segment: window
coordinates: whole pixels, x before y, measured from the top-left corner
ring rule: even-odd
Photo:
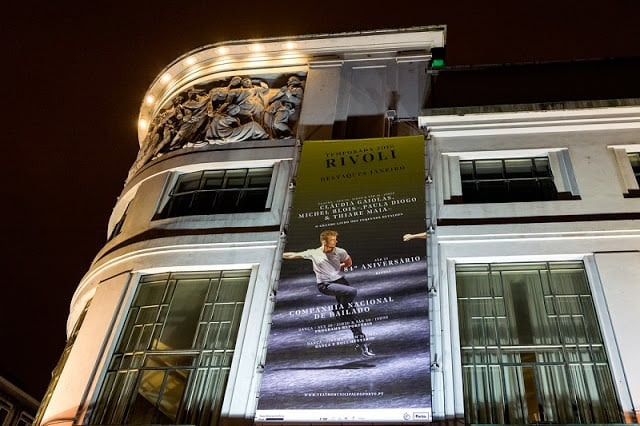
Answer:
[[[34,419],[32,416],[25,412],[21,412],[20,415],[15,424],[15,426],[32,426],[34,421]]]
[[[627,155],[629,159],[635,178],[639,185],[640,185],[640,152],[628,152]]]
[[[198,273],[170,273],[144,276],[140,282],[103,382],[91,423],[96,424],[177,424],[217,425],[229,373],[250,276],[250,270]]]
[[[531,149],[519,150],[442,153],[442,194],[444,204],[469,203],[498,203],[580,199],[569,155],[568,149],[562,148],[550,150]]]
[[[463,203],[488,203],[527,201],[544,201],[557,199],[558,195],[552,176],[548,158],[544,157],[530,158],[493,159],[460,160],[460,168]]]
[[[108,239],[109,241],[111,240],[121,233],[122,229],[123,226],[126,219],[129,207],[131,203],[130,201],[126,208],[124,212],[118,221],[114,226],[112,231],[111,234]]]
[[[622,188],[624,198],[640,197],[640,145],[635,144],[633,145],[624,145],[608,146],[613,152],[618,174]]]
[[[591,294],[582,262],[541,262],[537,263],[517,263],[457,265],[456,272],[459,322],[465,408],[465,416],[468,423],[506,424],[527,423],[608,423],[623,422]]]
[[[246,212],[258,212],[265,211],[273,169],[269,168],[209,170],[180,175],[169,195],[169,199],[159,215],[159,218],[166,218],[193,215],[201,215]]]
[[[13,408],[11,404],[7,401],[4,400],[0,398],[0,426],[8,426],[10,418],[11,418],[11,413]]]

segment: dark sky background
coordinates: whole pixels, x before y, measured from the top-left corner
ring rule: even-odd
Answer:
[[[11,0],[3,5],[0,20],[1,52],[2,130],[2,285],[0,295],[0,373],[38,399],[42,397],[66,339],[65,326],[72,294],[95,254],[105,242],[107,221],[137,150],[136,116],[146,89],[167,64],[188,51],[212,43],[253,38],[367,30],[441,24],[447,24],[447,65],[465,65],[640,56],[640,4],[637,0],[598,2],[597,7],[586,1],[487,2],[409,1],[220,2],[216,1],[169,2],[153,1],[107,2],[83,2]]]

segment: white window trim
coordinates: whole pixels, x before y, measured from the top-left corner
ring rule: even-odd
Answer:
[[[462,190],[460,170],[460,160],[496,159],[547,157],[558,193],[563,194],[571,194],[566,198],[579,199],[579,193],[570,159],[568,148],[555,148],[553,149],[497,150],[487,151],[458,152],[441,153],[443,175],[443,199],[445,203],[462,203]]]
[[[286,193],[283,189],[288,183],[288,178],[291,160],[281,160],[254,161],[250,163],[241,162],[215,163],[197,164],[171,171],[167,175],[164,187],[154,211],[154,215],[158,215],[170,200],[170,195],[179,177],[184,174],[208,170],[228,170],[237,169],[272,168],[272,172],[269,189],[264,212],[227,213],[211,215],[199,215],[179,216],[168,218],[153,218],[153,222],[164,221],[186,220],[185,217],[190,221],[212,221],[212,216],[216,216],[214,220],[228,220],[240,214],[247,218],[256,217],[260,215],[270,214],[274,213],[272,207],[278,204],[278,200],[279,194]],[[275,212],[279,218],[279,213]]]
[[[146,268],[130,272],[127,287],[121,299],[120,310],[114,318],[118,317],[108,336],[108,340],[101,355],[101,360],[97,365],[91,387],[91,391],[86,395],[88,399],[81,417],[82,421],[89,419],[94,415],[94,410],[106,378],[107,366],[117,348],[118,343],[125,326],[129,308],[133,302],[142,277],[153,274],[191,272],[207,272],[245,270],[251,271],[244,303],[243,311],[238,330],[237,338],[227,384],[225,389],[221,406],[221,416],[230,416],[237,415],[238,407],[247,407],[246,397],[248,393],[244,390],[236,391],[236,387],[246,387],[247,383],[238,380],[239,373],[255,370],[256,355],[250,350],[248,355],[244,350],[245,345],[253,345],[256,333],[264,336],[264,329],[255,327],[256,322],[255,315],[261,316],[260,324],[266,324],[265,314],[266,310],[261,306],[264,296],[265,287],[258,284],[265,279],[260,277],[260,264],[253,262],[246,263],[235,263]],[[254,373],[249,387],[253,390],[257,390],[259,375]],[[252,336],[247,337],[251,330],[255,330]],[[262,346],[266,351],[266,343]]]
[[[622,191],[625,197],[636,197],[640,196],[640,187],[637,181],[629,160],[627,154],[631,152],[640,152],[640,144],[634,144],[630,145],[609,145],[607,147],[613,154],[616,165],[616,170],[618,174]]]
[[[601,330],[603,342],[607,352],[609,366],[617,393],[619,403],[624,412],[633,412],[633,405],[622,366],[622,362],[617,351],[615,336],[602,286],[593,254],[560,254],[558,255],[540,255],[457,257],[450,257],[445,260],[445,273],[442,278],[445,282],[440,285],[439,300],[439,307],[443,321],[440,349],[441,353],[440,366],[445,372],[444,382],[450,390],[442,395],[446,403],[445,414],[449,416],[464,417],[464,401],[458,314],[456,268],[456,264],[491,263],[575,261],[582,261]]]

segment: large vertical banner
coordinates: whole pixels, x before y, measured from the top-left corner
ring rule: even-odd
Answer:
[[[424,239],[403,239],[404,234],[419,234],[425,232],[424,141],[422,136],[377,139],[334,141],[308,141],[304,143],[288,231],[257,414],[256,421],[327,422],[423,422],[431,420],[431,400],[426,252]]]

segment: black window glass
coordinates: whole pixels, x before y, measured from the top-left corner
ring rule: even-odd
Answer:
[[[632,153],[628,153],[627,155],[630,161],[630,162],[635,176],[640,186],[640,152],[636,152]]]
[[[272,172],[272,168],[258,168],[254,169],[236,169],[194,172],[180,176],[169,196],[169,200],[159,215],[160,218],[177,217],[181,216],[264,211],[268,196]]]
[[[461,185],[464,203],[494,203],[540,201],[553,200],[558,198],[557,192],[552,176],[548,158],[539,157],[535,158],[484,159],[472,160],[460,160]]]

